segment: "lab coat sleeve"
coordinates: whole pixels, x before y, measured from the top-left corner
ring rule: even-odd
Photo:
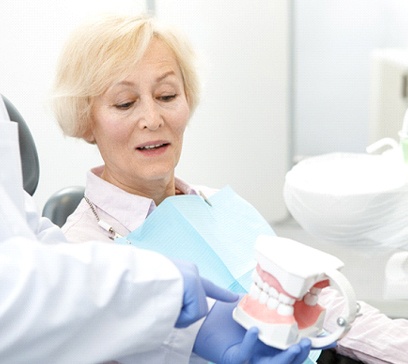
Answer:
[[[182,278],[176,267],[167,259],[153,252],[122,246],[91,242],[79,245],[63,243],[45,244],[25,237],[14,237],[0,243],[0,338],[0,362],[27,363],[51,362],[66,363],[95,363],[155,349],[161,345],[173,328],[182,304]]]
[[[200,364],[208,364],[208,361],[193,353],[193,349],[196,337],[205,319],[204,317],[186,328],[178,329],[174,329],[166,339],[160,349],[156,351],[154,357],[149,353],[138,354],[126,357],[122,357],[117,360],[122,364],[149,363],[155,363]],[[216,301],[214,299],[207,297],[207,303],[210,311]]]
[[[407,358],[406,354],[408,345],[408,320],[402,319],[391,319],[382,313],[377,309],[364,302],[359,302],[360,306],[360,313],[356,318],[352,325],[350,330],[338,343],[336,351],[343,355],[365,363],[380,364],[392,363],[395,364],[402,364],[407,363]],[[319,303],[323,305],[326,309],[326,320],[325,327],[332,331],[336,328],[336,319],[341,316],[344,305],[344,300],[335,289],[327,288],[322,291],[319,297]]]
[[[155,350],[162,344],[172,330],[181,309],[183,289],[181,274],[173,263],[157,253],[136,249],[132,247],[90,242],[79,245],[62,242],[63,238],[58,227],[54,226],[49,220],[40,218],[30,196],[26,196],[25,210],[21,211],[2,184],[0,185],[0,335],[5,340],[0,340],[0,362],[25,363],[97,363],[137,353]]]
[[[54,243],[58,241],[61,242],[65,242],[66,239],[61,229],[50,221],[48,218],[42,217],[39,213],[32,197],[28,193],[24,192],[24,203],[26,219],[28,225],[30,229],[34,234],[39,241],[46,243]]]
[[[0,363],[98,363],[120,357],[158,348],[173,329],[182,305],[183,284],[181,274],[174,264],[161,255],[131,247],[92,242],[79,245],[66,243],[59,229],[48,220],[39,217],[32,202],[22,189],[16,124],[0,121],[0,161],[2,166],[0,179]]]

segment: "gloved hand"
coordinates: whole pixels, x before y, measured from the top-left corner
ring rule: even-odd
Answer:
[[[302,339],[299,343],[290,347],[286,350],[277,349],[266,345],[258,339],[258,328],[252,328],[247,331],[232,318],[232,312],[238,303],[238,301],[231,303],[216,302],[206,318],[198,333],[193,350],[196,354],[207,360],[220,364],[241,364],[245,363],[262,364],[300,364],[305,361],[310,351],[311,345],[310,340],[306,339]]]
[[[234,302],[240,297],[238,295],[227,290],[219,287],[204,278],[200,277],[197,267],[193,264],[188,262],[173,260],[173,262],[180,271],[183,277],[184,284],[183,305],[179,316],[175,325],[176,328],[183,328],[188,326],[205,316],[208,312],[208,307],[206,298],[207,296],[215,299],[219,301]]]

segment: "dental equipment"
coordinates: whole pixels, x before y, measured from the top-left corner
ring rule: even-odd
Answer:
[[[408,299],[408,252],[402,251],[403,252],[398,252],[392,255],[387,262],[385,269],[385,284],[384,297],[387,299],[399,299],[404,300]]]
[[[311,338],[313,348],[322,348],[334,342],[343,336],[349,329],[358,311],[355,294],[353,289],[348,281],[338,270],[343,267],[342,261],[333,256],[290,239],[273,236],[259,236],[255,245],[256,259],[258,264],[253,272],[253,282],[249,292],[242,299],[233,313],[234,319],[246,329],[255,326],[259,328],[259,339],[266,344],[277,348],[284,349],[306,337]],[[318,296],[321,290],[330,285],[335,287],[345,297],[345,302],[342,316],[337,318],[337,329],[324,335],[325,331],[323,325],[326,309],[318,304]]]

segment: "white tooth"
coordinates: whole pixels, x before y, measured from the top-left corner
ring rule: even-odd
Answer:
[[[255,283],[261,288],[263,284],[262,278],[258,275],[257,275]]]
[[[319,295],[320,294],[322,290],[321,288],[313,287],[310,289],[310,293],[317,295]]]
[[[279,303],[279,301],[277,299],[273,298],[269,298],[267,302],[267,306],[269,309],[274,310],[278,307]]]
[[[259,275],[256,270],[253,270],[252,276],[252,280],[255,284],[259,285],[262,281]]]
[[[156,145],[146,146],[145,145],[144,149],[153,149],[161,146],[161,144]]]
[[[304,301],[306,305],[311,306],[315,306],[317,304],[318,300],[318,296],[310,293],[307,293],[304,298]]]
[[[249,293],[252,298],[257,299],[258,299],[261,292],[262,291],[258,288],[256,284],[252,284],[250,289],[250,293]]]
[[[266,292],[262,291],[261,292],[259,296],[259,302],[262,304],[266,304],[268,300],[268,294]]]
[[[262,286],[262,290],[267,293],[269,292],[269,286],[267,282],[263,282]]]
[[[288,296],[282,293],[280,293],[279,296],[278,300],[282,303],[285,304],[293,305],[295,303],[295,299]]]
[[[280,303],[277,308],[278,315],[279,314],[283,316],[286,316],[293,315],[294,311],[294,310],[293,306],[288,305]]]
[[[274,287],[270,286],[269,291],[270,292],[268,292],[270,296],[274,298],[278,298],[279,296],[279,292]]]

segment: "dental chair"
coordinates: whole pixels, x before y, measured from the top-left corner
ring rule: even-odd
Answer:
[[[38,153],[31,133],[23,117],[12,103],[4,95],[0,95],[4,102],[8,114],[11,121],[18,123],[19,141],[20,151],[22,166],[23,182],[24,190],[32,196],[35,192],[38,185],[40,173]],[[60,190],[53,194],[47,201],[43,208],[42,215],[50,219],[55,224],[61,227],[65,222],[67,218],[75,209],[83,197],[84,193],[84,187],[78,186],[72,186]]]
[[[72,186],[70,187],[66,187],[54,193],[47,201],[44,206],[42,213],[43,216],[49,218],[52,222],[60,227],[64,225],[69,215],[72,214],[84,196],[84,192],[85,188],[82,186]]]
[[[3,100],[10,119],[13,122],[17,122],[18,125],[19,141],[20,150],[22,166],[23,184],[25,191],[31,195],[33,195],[38,185],[40,171],[39,166],[39,159],[33,138],[29,129],[23,117],[11,102],[4,95],[0,95]]]

